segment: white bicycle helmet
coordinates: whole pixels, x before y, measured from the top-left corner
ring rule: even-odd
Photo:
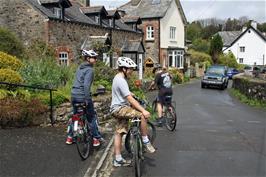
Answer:
[[[119,57],[117,61],[118,67],[120,67],[133,68],[137,67],[137,66],[133,60],[127,57]]]
[[[82,56],[89,57],[96,57],[99,55],[93,50],[87,50],[83,49],[82,52]]]

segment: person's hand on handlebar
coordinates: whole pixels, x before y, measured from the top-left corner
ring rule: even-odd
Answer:
[[[143,111],[142,112],[143,116],[147,119],[150,117],[150,112],[149,112],[145,110]]]

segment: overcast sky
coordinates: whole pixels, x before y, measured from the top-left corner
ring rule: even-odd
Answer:
[[[255,20],[260,23],[266,22],[266,0],[180,0],[187,19],[190,23],[191,22],[198,19],[211,18],[227,19],[228,18],[238,18],[242,16],[246,16],[250,19]],[[130,1],[131,0],[91,0],[91,5],[104,5],[108,9],[117,7],[121,5]]]

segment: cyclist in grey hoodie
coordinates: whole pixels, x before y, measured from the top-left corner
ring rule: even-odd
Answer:
[[[71,100],[73,107],[73,111],[75,115],[77,112],[76,108],[73,104],[80,103],[85,103],[86,105],[88,116],[88,120],[92,127],[93,142],[93,146],[98,146],[100,145],[100,141],[102,138],[100,133],[98,129],[96,111],[95,113],[93,102],[91,96],[91,88],[93,81],[94,77],[94,73],[93,66],[96,63],[98,54],[95,51],[91,50],[82,50],[82,55],[84,58],[85,62],[80,65],[76,73],[76,77],[72,88],[71,95]],[[69,134],[68,132],[68,138],[67,136],[66,144],[72,144],[73,142],[73,133],[71,130]]]

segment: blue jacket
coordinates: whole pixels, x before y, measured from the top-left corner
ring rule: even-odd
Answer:
[[[83,102],[89,99],[91,99],[91,86],[93,82],[94,78],[94,71],[92,65],[86,62],[87,63],[82,63],[77,70],[75,80],[72,89],[71,94],[72,100],[74,99],[77,101]]]

